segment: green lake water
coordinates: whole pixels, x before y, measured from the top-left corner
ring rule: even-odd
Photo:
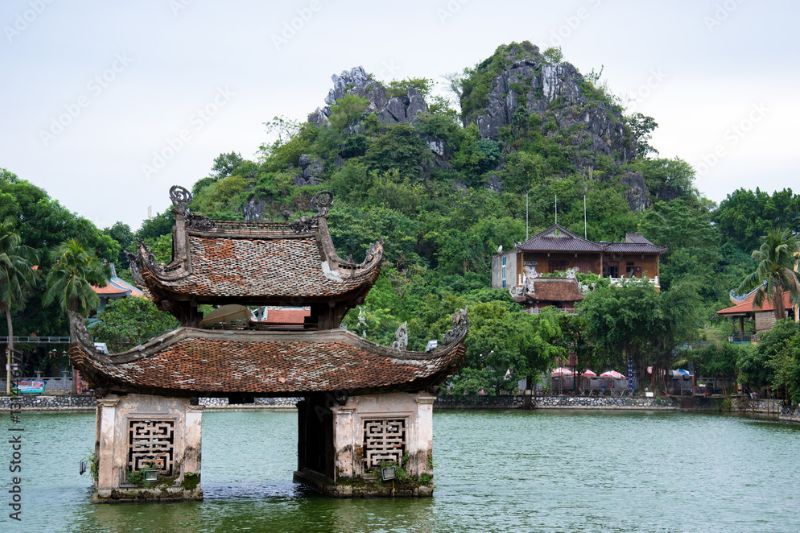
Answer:
[[[78,475],[78,461],[91,452],[94,436],[94,414],[21,414],[24,429],[23,522],[19,525],[7,519],[7,489],[3,490],[3,515],[0,519],[0,531],[466,531],[600,530],[605,531],[800,531],[800,427],[733,417],[674,413],[632,413],[443,411],[434,414],[436,491],[433,499],[381,499],[337,500],[315,496],[291,481],[296,459],[296,416],[294,412],[259,411],[221,412],[204,412],[202,481],[206,499],[195,503],[90,505],[90,478]],[[2,439],[2,483],[7,487],[9,448]],[[7,415],[3,414],[1,430],[8,428]]]

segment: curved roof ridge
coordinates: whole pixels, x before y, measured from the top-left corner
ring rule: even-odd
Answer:
[[[165,293],[185,298],[194,297],[199,301],[217,301],[225,299],[277,300],[291,298],[294,303],[304,299],[334,297],[361,292],[369,287],[377,277],[383,257],[383,244],[379,241],[370,246],[363,261],[358,263],[341,259],[336,252],[328,229],[326,217],[333,198],[332,193],[320,192],[313,196],[310,204],[318,211],[314,217],[303,217],[292,223],[219,221],[195,215],[187,208],[192,199],[191,192],[175,185],[170,191],[175,213],[175,226],[173,232],[173,259],[166,265],[159,264],[145,244],[140,242],[138,252],[131,263],[135,280],[145,285],[151,294]]]
[[[90,339],[81,316],[70,312],[70,326],[73,339],[69,353],[73,363],[100,394],[110,391],[186,395],[226,395],[236,393],[248,393],[260,395],[290,395],[338,391],[357,392],[396,390],[419,390],[439,384],[462,363],[465,354],[466,312],[455,315],[453,328],[445,337],[445,345],[430,352],[411,352],[380,346],[341,329],[310,331],[234,331],[179,328],[130,350],[112,355],[98,353]]]

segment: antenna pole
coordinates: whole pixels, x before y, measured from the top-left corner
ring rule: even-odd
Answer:
[[[557,195],[554,195],[554,218],[555,224],[558,224],[557,205]]]
[[[529,236],[529,190],[526,194],[525,214],[526,230],[526,241],[528,240]]]
[[[583,197],[584,217],[584,238],[588,240],[587,231],[587,217],[586,200],[586,196],[585,193]]]

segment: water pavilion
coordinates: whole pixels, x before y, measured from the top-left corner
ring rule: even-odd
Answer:
[[[360,264],[337,256],[328,230],[327,214],[332,201],[331,193],[318,193],[311,201],[316,214],[290,223],[212,220],[190,212],[191,193],[177,185],[170,190],[174,217],[172,262],[161,266],[144,244],[130,257],[134,278],[156,305],[180,319],[181,327],[124,352],[110,355],[96,351],[80,315],[70,315],[71,339],[70,358],[97,394],[96,451],[94,502],[202,499],[201,468],[202,409],[198,397],[228,397],[231,403],[249,403],[256,397],[303,397],[298,406],[298,463],[295,479],[331,496],[430,496],[433,489],[432,444],[432,410],[437,386],[463,362],[467,322],[465,310],[453,315],[453,328],[436,349],[428,352],[406,351],[407,339],[400,338],[391,348],[379,346],[340,327],[346,311],[362,302],[377,277],[383,257],[382,243],[374,243]],[[203,305],[297,306],[309,310],[302,324],[279,325],[250,320],[201,326]]]

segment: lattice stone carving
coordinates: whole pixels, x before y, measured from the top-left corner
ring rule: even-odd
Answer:
[[[129,437],[128,470],[137,471],[150,468],[157,470],[162,475],[171,476],[173,472],[174,456],[174,444],[175,422],[171,420],[158,420],[141,419],[129,421]]]
[[[389,461],[400,465],[406,448],[406,419],[396,419],[373,419],[364,421],[364,453],[367,468],[379,466],[382,461]]]

